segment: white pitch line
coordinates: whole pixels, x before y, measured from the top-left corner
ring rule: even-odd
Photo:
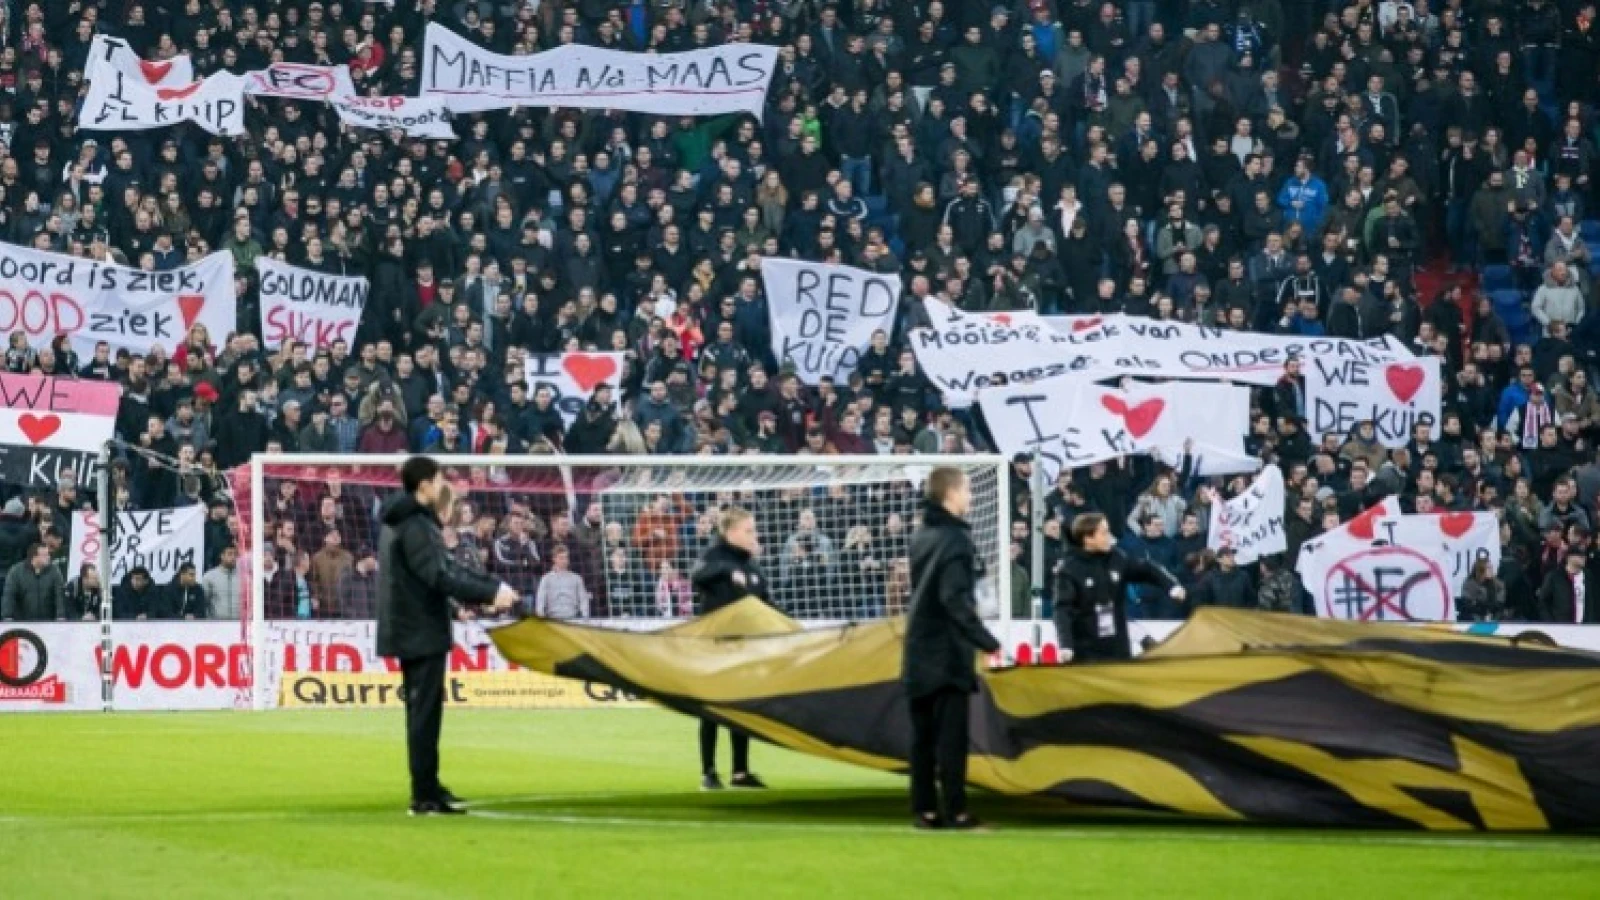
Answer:
[[[1064,828],[1009,827],[1001,824],[992,832],[977,832],[974,837],[1003,835],[1070,840],[1134,840],[1193,843],[1242,844],[1387,846],[1432,849],[1480,850],[1484,849],[1573,854],[1587,857],[1600,855],[1600,842],[1560,839],[1515,840],[1471,835],[1348,835],[1332,829],[1313,835],[1282,835],[1266,831],[1236,832],[1190,829],[1075,826]],[[655,829],[763,831],[796,833],[909,835],[916,832],[908,825],[816,822],[784,822],[731,818],[720,820],[597,815],[569,811],[527,812],[482,809],[519,802],[589,800],[628,795],[537,795],[528,797],[491,799],[474,806],[466,819],[504,822]],[[259,811],[39,816],[0,816],[0,824],[34,827],[125,824],[201,824],[292,820],[312,822],[327,819],[366,818],[399,819],[404,809],[391,810]]]

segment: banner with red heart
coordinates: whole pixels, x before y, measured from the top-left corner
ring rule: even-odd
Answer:
[[[537,404],[541,390],[548,392],[551,405],[561,416],[568,428],[585,410],[601,383],[613,387],[611,405],[614,412],[620,400],[622,383],[626,373],[626,353],[570,352],[554,354],[532,354],[526,357],[524,369],[529,404]]]
[[[1372,424],[1372,439],[1385,448],[1405,447],[1413,440],[1418,426],[1427,426],[1431,440],[1439,438],[1442,409],[1442,389],[1439,359],[1432,357],[1376,365],[1366,361],[1331,356],[1309,358],[1301,368],[1305,383],[1306,431],[1314,442],[1328,434],[1348,438],[1363,422]]]

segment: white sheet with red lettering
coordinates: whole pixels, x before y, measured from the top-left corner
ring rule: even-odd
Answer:
[[[257,259],[257,271],[260,277],[260,305],[262,320],[263,345],[270,350],[278,349],[284,340],[298,340],[323,349],[338,340],[354,345],[356,331],[368,296],[369,284],[366,278],[330,275],[297,267],[263,256]]]
[[[192,324],[205,325],[213,347],[238,327],[233,258],[226,250],[214,253],[191,265],[163,272],[153,272],[7,244],[0,244],[0,333],[24,332],[33,348],[47,347],[60,334],[68,335],[76,352],[88,359],[98,341],[142,355],[158,344],[170,352],[183,343]]]

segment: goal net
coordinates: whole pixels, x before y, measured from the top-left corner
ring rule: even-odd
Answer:
[[[980,613],[991,621],[1009,614],[1009,470],[999,456],[883,457],[586,457],[536,456],[441,457],[456,494],[453,521],[445,528],[446,544],[459,562],[512,585],[521,595],[520,613],[591,620],[606,627],[652,630],[694,614],[690,576],[701,554],[715,539],[719,511],[735,505],[753,513],[762,549],[760,561],[775,606],[806,625],[868,620],[904,613],[911,591],[907,545],[920,513],[923,480],[935,465],[963,468],[974,489],[970,522],[985,572],[978,591]],[[406,457],[293,455],[257,457],[235,480],[247,588],[242,623],[253,675],[241,706],[374,706],[400,703],[396,665],[375,655],[379,505],[399,489],[398,467]],[[479,623],[458,622],[446,701],[466,705],[517,707],[611,705],[628,702],[613,691],[516,670],[498,656]]]

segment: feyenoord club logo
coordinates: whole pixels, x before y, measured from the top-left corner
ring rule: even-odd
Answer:
[[[31,701],[49,703],[63,703],[66,699],[66,687],[57,676],[44,677],[49,665],[48,651],[42,639],[32,632],[22,629],[14,629],[0,633],[0,701]]]

